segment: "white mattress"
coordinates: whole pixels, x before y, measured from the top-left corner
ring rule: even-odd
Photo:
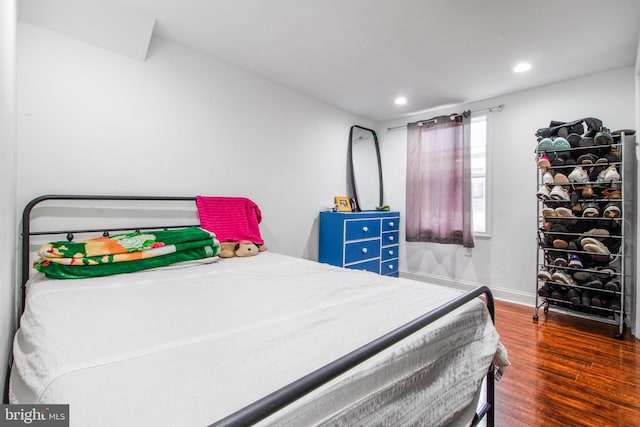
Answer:
[[[34,276],[28,286],[27,305],[14,341],[14,364],[11,372],[10,403],[69,403],[71,426],[207,425],[229,414],[461,294],[457,290],[403,279],[389,278],[362,271],[347,270],[264,251],[256,257],[223,259],[205,265],[176,267],[108,277],[60,281]],[[344,376],[268,419],[263,424],[311,425],[325,422],[338,425],[375,422],[399,424],[411,423],[414,416],[431,425],[448,424],[472,404],[500,341],[482,302],[478,300],[451,314],[349,374],[346,381]],[[358,418],[370,412],[376,408],[374,418]]]

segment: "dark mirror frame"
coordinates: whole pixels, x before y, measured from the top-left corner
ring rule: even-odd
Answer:
[[[355,200],[359,210],[375,210],[376,207],[366,209],[362,209],[359,198],[358,199],[357,188],[353,164],[353,157],[352,153],[353,143],[353,137],[354,129],[360,129],[371,132],[373,136],[373,140],[376,152],[378,173],[379,197],[379,202],[377,207],[383,207],[383,184],[381,160],[379,145],[377,135],[375,131],[371,129],[356,125],[353,125],[350,129],[349,135],[348,152],[348,165],[350,170],[349,172],[352,195]]]

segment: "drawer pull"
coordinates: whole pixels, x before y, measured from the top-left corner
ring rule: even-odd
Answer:
[[[388,267],[390,270],[393,270],[394,268],[392,264],[389,264]]]
[[[394,236],[389,236],[389,241],[394,241]]]
[[[362,253],[365,254],[368,252],[368,249],[365,247],[362,248]]]
[[[366,226],[365,225],[362,229],[362,231],[366,233],[367,232],[369,231],[368,227]]]
[[[394,227],[394,223],[392,220],[390,223],[389,221],[389,226],[392,227]]]
[[[394,255],[394,251],[393,250],[389,250],[389,255]]]

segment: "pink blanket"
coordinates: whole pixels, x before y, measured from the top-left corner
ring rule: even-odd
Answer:
[[[216,238],[221,242],[230,241],[239,242],[237,241],[247,240],[259,245],[264,244],[259,228],[262,217],[259,207],[250,199],[238,197],[225,197],[197,196],[196,201],[201,227],[216,234]]]

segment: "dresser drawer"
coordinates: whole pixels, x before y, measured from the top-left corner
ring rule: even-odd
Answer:
[[[364,270],[379,274],[380,274],[379,267],[380,269],[380,264],[378,259],[374,260],[372,260],[360,263],[355,264],[351,264],[345,267],[347,268],[359,270]]]
[[[348,212],[338,212],[322,211],[319,217],[319,248],[318,261],[324,263],[347,268],[365,270],[385,275],[398,277],[399,237],[400,214],[396,212],[378,211]],[[382,269],[384,262],[384,272]]]
[[[399,218],[383,218],[382,221],[382,230],[383,232],[390,231],[395,231],[399,230]]]
[[[398,258],[398,247],[399,246],[395,245],[394,246],[390,246],[382,248],[381,253],[383,262],[384,261],[392,259],[397,258]]]
[[[399,244],[398,243],[399,236],[399,232],[395,231],[396,232],[386,232],[382,234],[382,246]]]
[[[380,219],[364,219],[362,220],[350,220],[346,221],[346,229],[345,240],[350,241],[371,238],[379,238],[381,230],[380,229]]]
[[[345,264],[362,261],[365,260],[375,258],[379,259],[380,255],[380,241],[376,239],[350,243],[345,244]]]
[[[380,268],[381,268],[380,274],[387,275],[398,275],[398,261],[399,260],[395,259],[394,260],[386,261],[382,263]]]

